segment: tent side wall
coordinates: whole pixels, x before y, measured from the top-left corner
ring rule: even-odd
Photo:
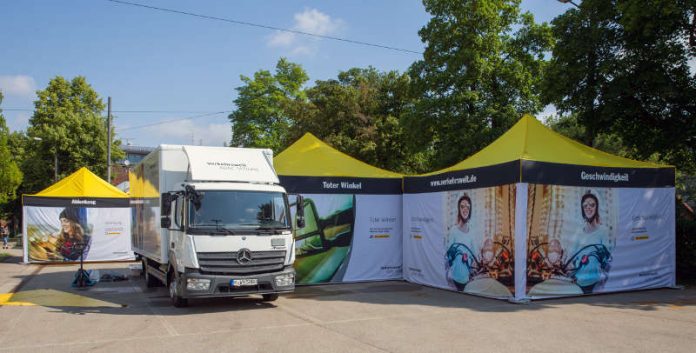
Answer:
[[[298,284],[343,283],[352,282],[390,280],[402,278],[401,178],[365,178],[351,177],[285,176],[280,174],[280,181],[290,195],[291,206],[296,203],[296,194],[303,195],[306,227],[296,230],[295,252],[296,256],[294,265]]]
[[[514,167],[501,165],[425,176],[404,178],[403,218],[404,240],[404,279],[414,283],[473,294],[504,299],[522,300],[674,286],[675,273],[675,245],[674,168],[618,168],[564,165],[520,160],[516,174]],[[494,178],[486,178],[481,175],[498,167],[501,173]]]
[[[532,299],[666,287],[675,285],[675,235],[674,168],[613,168],[555,164],[523,161],[523,181],[528,182],[526,232],[518,234],[517,243],[525,242],[529,247],[525,252],[526,273],[519,283],[525,283],[523,294],[518,287],[517,299],[526,298]]]
[[[275,169],[279,176],[280,182],[291,196],[291,203],[296,202],[292,194],[303,194],[306,227],[296,230],[295,250],[296,254],[294,265],[298,284],[333,283],[402,279],[402,224],[401,220],[402,198],[402,175],[375,167],[358,160],[335,149],[311,134],[307,133],[274,158]]]
[[[24,261],[41,263],[62,262],[79,262],[82,255],[85,261],[124,261],[134,259],[130,244],[130,226],[131,216],[128,198],[51,197],[23,196],[23,219]],[[84,243],[84,251],[79,245]]]
[[[431,175],[404,178],[403,214],[404,244],[404,279],[410,282],[483,296],[505,299],[512,299],[515,293],[516,245],[517,192],[520,167],[519,160],[492,166],[448,172]]]

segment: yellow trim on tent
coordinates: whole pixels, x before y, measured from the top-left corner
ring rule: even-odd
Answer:
[[[401,174],[381,169],[358,160],[333,148],[310,133],[306,134],[274,158],[274,164],[277,174],[283,176],[320,176],[343,177],[384,178],[402,178]]]
[[[49,197],[82,197],[105,198],[128,198],[128,195],[91,172],[87,168],[83,167],[77,171],[36,194],[28,196]]]
[[[617,156],[592,148],[568,138],[551,130],[531,115],[525,115],[512,127],[505,133],[489,145],[467,159],[447,168],[423,175],[439,174],[445,172],[483,167],[519,160],[526,160],[561,164],[624,168],[663,168],[672,166],[632,160]]]

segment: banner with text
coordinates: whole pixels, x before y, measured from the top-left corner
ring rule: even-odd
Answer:
[[[296,259],[294,264],[298,284],[312,284],[401,279],[402,252],[401,219],[401,195],[321,194],[301,194],[304,198],[305,227],[297,230],[295,245]],[[296,203],[296,198],[291,195],[291,203]]]
[[[130,208],[82,207],[72,205],[64,207],[50,207],[24,206],[24,232],[27,243],[28,258],[29,262],[79,262],[81,257],[86,261],[101,261],[134,260],[134,255],[131,250],[131,239],[130,230],[131,213]]]
[[[527,239],[527,296],[533,299],[560,296],[610,292],[671,286],[675,284],[675,209],[673,188],[627,188],[585,187],[532,184],[528,188]]]
[[[485,187],[473,189],[423,193],[408,193],[403,195],[404,263],[404,278],[411,282],[474,294],[498,298],[512,298],[514,291],[514,244],[515,184],[502,185],[504,186]]]

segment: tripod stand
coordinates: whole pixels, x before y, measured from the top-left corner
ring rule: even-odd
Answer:
[[[94,284],[89,278],[89,274],[83,267],[83,260],[84,256],[85,243],[81,242],[74,245],[74,249],[80,252],[80,267],[75,276],[73,283],[72,282],[73,287],[82,288],[88,287]]]

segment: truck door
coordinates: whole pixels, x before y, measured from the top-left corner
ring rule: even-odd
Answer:
[[[169,244],[170,254],[174,254],[177,265],[177,270],[183,271],[183,263],[190,263],[190,259],[186,258],[187,255],[185,243],[186,239],[185,234],[185,223],[186,219],[185,215],[186,207],[185,197],[183,195],[179,195],[174,201],[171,208],[172,212],[171,217],[172,221],[169,229],[170,237],[170,246]]]

